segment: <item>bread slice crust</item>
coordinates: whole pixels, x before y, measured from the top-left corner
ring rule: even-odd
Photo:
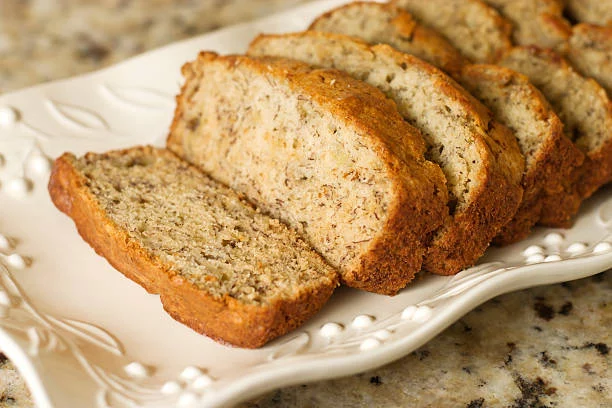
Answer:
[[[456,48],[467,58],[473,62],[486,63],[494,63],[506,51],[512,46],[511,36],[512,32],[512,26],[505,18],[501,17],[497,11],[480,0],[392,0],[391,3],[409,12],[420,23],[439,32]]]
[[[563,9],[557,0],[484,0],[485,3],[494,8],[513,25],[512,36],[514,44],[519,45],[534,45],[546,48],[552,48],[558,51],[565,49],[567,39],[569,38],[571,31],[570,23],[563,17]]]
[[[285,59],[224,56],[203,52],[195,61],[184,66],[185,85],[177,99],[177,107],[167,146],[179,156],[197,165],[213,176],[241,192],[265,211],[282,220],[302,233],[306,240],[334,266],[340,270],[342,282],[350,286],[382,294],[394,294],[408,283],[420,269],[427,240],[445,219],[447,213],[445,179],[438,166],[424,159],[425,145],[419,132],[402,120],[394,104],[375,88],[360,82],[339,71],[315,69],[306,64]],[[294,163],[304,163],[300,142],[292,149],[293,142],[283,142],[289,137],[273,118],[263,124],[267,130],[253,130],[248,120],[238,132],[228,134],[223,115],[207,114],[215,122],[205,128],[189,129],[189,115],[200,111],[200,106],[221,106],[213,99],[202,102],[205,98],[226,95],[226,90],[218,87],[218,82],[210,82],[208,77],[219,74],[216,81],[231,83],[247,77],[251,83],[259,80],[274,84],[270,98],[289,98],[282,104],[268,106],[261,93],[253,88],[248,102],[229,102],[233,112],[257,117],[286,104],[303,104],[339,124],[348,131],[346,139],[367,147],[368,154],[376,157],[390,187],[385,196],[391,200],[385,211],[384,225],[371,237],[360,238],[355,244],[355,258],[349,263],[340,257],[344,247],[327,247],[321,233],[335,234],[335,227],[344,228],[351,225],[337,224],[334,217],[317,217],[321,214],[293,208],[285,196],[296,193],[280,185],[276,191],[261,193],[261,189],[271,189],[259,178],[250,175],[287,167],[289,155]],[[270,135],[263,141],[258,139],[256,148],[266,152],[257,153],[255,163],[262,158],[258,167],[247,167],[238,159],[227,161],[224,148],[232,149],[240,157],[253,154],[253,138],[257,131]],[[273,164],[263,159],[266,154],[275,155]],[[338,203],[339,207],[353,205],[349,199]],[[295,202],[309,204],[313,200],[303,197]],[[327,129],[319,128],[313,133],[324,136]],[[210,145],[219,151],[197,151]],[[333,145],[334,136],[325,136],[326,143]],[[299,180],[290,179],[288,184],[295,185]],[[250,105],[253,98],[263,101]],[[280,142],[271,144],[269,138]],[[350,177],[356,184],[358,178]],[[275,199],[265,199],[266,194]]]
[[[120,272],[152,294],[159,294],[165,310],[174,318],[195,330],[220,342],[246,348],[259,348],[272,339],[298,327],[318,311],[331,295],[337,285],[337,278],[331,274],[328,284],[320,286],[311,291],[303,291],[292,300],[280,299],[268,305],[245,304],[229,296],[217,298],[200,289],[176,272],[170,265],[148,252],[141,244],[130,237],[126,231],[111,220],[88,189],[86,179],[75,167],[75,157],[67,152],[55,161],[49,183],[49,192],[52,200],[58,209],[73,219],[79,233],[90,246]],[[141,147],[146,154],[172,154],[149,147]],[[123,154],[119,151],[110,154]]]
[[[473,264],[483,253],[501,226],[510,221],[520,202],[522,190],[519,184],[524,168],[524,162],[515,138],[509,130],[493,120],[489,111],[449,77],[434,67],[413,56],[399,52],[391,47],[383,44],[371,46],[357,39],[338,34],[308,31],[301,33],[274,35],[262,35],[253,41],[248,52],[253,55],[269,55],[300,59],[313,65],[344,70],[355,77],[376,86],[396,102],[403,117],[421,130],[429,144],[430,158],[439,149],[449,153],[449,160],[469,161],[463,171],[470,190],[464,197],[457,196],[459,203],[452,215],[438,231],[428,249],[423,266],[426,270],[439,274],[453,274]],[[434,119],[427,119],[428,111],[440,110],[444,105],[450,110],[447,116],[443,111],[435,117],[451,126],[459,122],[464,123],[465,143],[459,149],[444,143],[445,132],[439,131],[429,125]],[[403,93],[405,89],[415,89],[417,95],[431,93],[439,101],[434,107],[426,108]],[[409,82],[406,72],[412,72],[419,75],[422,81]],[[401,67],[394,71],[384,71],[385,67]],[[447,179],[454,176],[448,168],[445,172]],[[458,191],[463,187],[449,187]]]
[[[406,11],[390,3],[380,3],[356,1],[326,12],[313,21],[308,30],[344,34],[361,39],[370,44],[386,43],[401,51],[415,56],[441,69],[452,76],[456,76],[467,61],[456,48],[451,45],[445,38],[436,31],[420,24]]]

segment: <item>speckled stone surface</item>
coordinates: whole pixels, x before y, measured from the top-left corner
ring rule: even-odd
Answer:
[[[356,376],[281,389],[246,403],[241,407],[470,407],[525,407],[612,408],[612,271],[594,277],[568,283],[530,289],[498,297],[476,309],[416,352],[392,364]],[[138,53],[228,24],[256,17],[307,0],[96,0],[0,0],[0,93],[50,80],[59,79],[106,66]],[[0,407],[31,407],[32,403],[25,385],[11,363],[0,354]]]

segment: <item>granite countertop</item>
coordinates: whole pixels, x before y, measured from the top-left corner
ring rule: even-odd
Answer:
[[[242,405],[246,407],[371,407],[559,407],[612,408],[612,329],[612,270],[589,278],[562,284],[529,289],[495,298],[470,313],[423,347],[406,357],[382,368],[344,378],[281,389]],[[0,93],[97,69],[158,46],[208,31],[224,25],[260,16],[306,0],[96,0],[1,0],[0,5]],[[11,362],[0,353],[0,407],[30,407],[32,403],[26,387]]]

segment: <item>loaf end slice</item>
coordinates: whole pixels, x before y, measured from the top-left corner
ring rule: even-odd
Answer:
[[[168,151],[149,147],[137,147],[131,149],[100,154],[89,153],[79,159],[66,153],[55,161],[49,185],[51,198],[57,207],[73,219],[81,236],[116,269],[151,293],[159,294],[165,309],[171,316],[195,330],[219,341],[242,347],[255,348],[299,326],[320,309],[330,296],[337,285],[337,273],[294,232],[276,220],[264,216],[229,189],[212,180]]]
[[[347,285],[379,293],[394,294],[408,283],[421,268],[426,242],[447,216],[445,179],[439,167],[424,158],[425,144],[420,133],[401,118],[394,103],[376,89],[339,71],[318,69],[297,61],[275,58],[251,58],[243,56],[219,56],[213,53],[201,53],[197,60],[184,66],[186,82],[177,100],[177,109],[167,145],[171,150],[246,196],[264,211],[282,220],[300,232],[305,238],[329,263],[340,271],[342,280]]]
[[[563,183],[584,160],[584,154],[564,135],[562,123],[542,94],[529,81],[524,75],[503,67],[492,65],[477,64],[464,67],[460,81],[463,86],[492,110],[497,120],[510,128],[516,137],[526,162],[522,183],[524,191],[522,202],[512,221],[505,225],[494,240],[496,244],[504,245],[515,242],[527,236],[532,226],[539,221],[544,200],[550,194],[557,194],[563,191]]]
[[[612,108],[612,104],[604,89],[594,80],[581,76],[567,61],[554,51],[531,46],[532,47],[515,47],[502,58],[500,64],[526,75],[533,84],[538,88],[551,104],[563,123],[565,134],[585,155],[585,160],[564,183],[564,191],[557,195],[550,197],[544,208],[541,223],[548,226],[567,226],[579,208],[580,202],[595,192],[598,188],[612,180]]]
[[[483,253],[499,229],[511,219],[518,206],[522,192],[520,182],[524,168],[524,161],[515,138],[509,130],[493,120],[489,111],[447,75],[416,57],[398,51],[387,45],[382,44],[371,46],[358,39],[338,34],[308,31],[281,35],[261,35],[253,41],[248,52],[252,55],[270,55],[298,59],[317,66],[340,69],[378,88],[394,101],[403,117],[422,132],[428,148],[427,157],[439,164],[446,177],[449,196],[450,216],[436,233],[425,256],[424,269],[440,274],[452,274],[472,265]]]
[[[309,30],[342,34],[362,39],[369,44],[388,44],[402,52],[413,55],[441,69],[452,76],[456,76],[467,61],[456,48],[451,45],[444,37],[437,32],[415,21],[411,15],[404,10],[389,3],[361,2],[353,2],[327,12],[316,19],[311,25]]]
[[[512,25],[494,9],[480,0],[393,0],[391,3],[409,12],[418,22],[439,32],[457,49],[461,52],[463,56],[474,62],[487,63],[493,63],[506,51],[512,47],[511,33]]]

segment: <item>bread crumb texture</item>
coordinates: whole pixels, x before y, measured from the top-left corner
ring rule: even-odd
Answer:
[[[161,260],[200,289],[205,290],[216,298],[229,296],[248,304],[270,304],[277,298],[295,296],[295,291],[306,286],[315,286],[322,279],[329,280],[329,269],[296,234],[276,220],[261,214],[230,190],[220,185],[169,153],[142,154],[138,149],[127,153],[89,154],[74,162],[76,169],[83,175],[87,187],[109,219],[127,232],[130,238],[140,243],[147,252]]]

